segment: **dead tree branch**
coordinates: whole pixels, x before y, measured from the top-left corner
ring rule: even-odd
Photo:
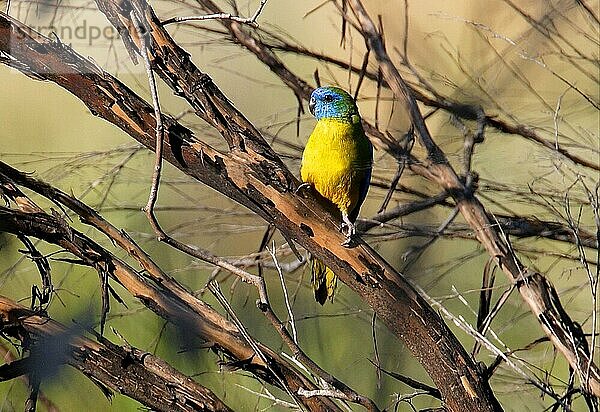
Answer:
[[[79,370],[93,381],[105,385],[109,394],[111,390],[130,397],[155,410],[164,411],[227,411],[231,410],[209,390],[178,371],[161,359],[151,354],[132,347],[121,347],[113,344],[104,338],[94,341],[65,327],[42,313],[36,313],[0,295],[0,331],[4,334],[20,341],[31,356],[0,366],[2,375],[36,374],[46,368],[68,364]]]
[[[249,346],[237,328],[206,304],[190,294],[172,278],[163,273],[147,255],[123,232],[116,229],[87,206],[46,184],[37,181],[3,164],[1,173],[4,181],[10,175],[35,191],[55,201],[63,204],[78,214],[83,221],[96,227],[129,253],[145,270],[145,276],[140,275],[132,268],[84,235],[70,227],[66,221],[59,216],[38,212],[31,213],[0,207],[0,231],[4,232],[37,237],[47,242],[57,244],[81,259],[81,263],[94,267],[97,271],[106,273],[124,287],[145,305],[160,316],[185,330],[192,331],[204,340],[210,343],[214,349],[233,359],[237,367],[252,372],[259,378],[278,386],[289,388],[295,392],[299,388],[316,387],[271,350],[259,344],[259,349],[266,357],[266,361],[254,356],[255,350]],[[309,410],[337,410],[336,405],[325,399],[316,399],[309,402],[303,401]]]
[[[480,379],[479,371],[465,350],[439,317],[401,276],[362,241],[355,249],[342,248],[343,238],[332,218],[315,199],[303,199],[291,193],[297,182],[256,130],[221,93],[207,75],[199,71],[191,62],[188,55],[173,42],[149,7],[144,2],[136,2],[150,30],[153,53],[165,53],[153,61],[154,69],[178,93],[184,95],[200,116],[216,128],[229,144],[230,152],[221,153],[193,137],[192,133],[167,116],[163,120],[166,132],[164,158],[183,171],[252,210],[279,229],[286,237],[301,244],[325,262],[377,312],[378,316],[396,336],[400,337],[429,373],[438,386],[449,410],[500,410],[499,406],[492,394],[487,382]],[[6,16],[0,18],[0,50],[10,55],[22,70],[55,82],[81,99],[93,112],[120,127],[151,150],[155,147],[155,121],[152,115],[153,108],[141,100],[122,84],[67,48],[26,30],[18,23]],[[101,8],[122,32],[124,40],[131,47],[139,40],[124,34],[123,30],[131,28],[130,11],[110,2],[99,1]],[[23,39],[17,46],[6,41],[16,34]],[[303,403],[315,398],[304,398]],[[69,76],[55,75],[67,72]],[[47,65],[53,68],[48,74]]]

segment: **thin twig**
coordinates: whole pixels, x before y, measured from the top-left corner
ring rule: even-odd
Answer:
[[[292,333],[293,341],[298,345],[297,331],[295,326],[295,322],[292,308],[289,301],[287,289],[284,278],[282,270],[280,266],[275,252],[276,251],[275,240],[272,244],[272,249],[267,249],[271,255],[273,261],[276,269],[278,273],[284,296],[285,303],[288,313],[290,325]]]
[[[381,363],[380,359],[377,341],[376,328],[376,321],[377,317],[375,312],[373,312],[372,321],[372,335],[374,351],[375,358],[375,362],[377,378],[377,389],[381,389]]]
[[[162,24],[164,26],[175,23],[181,23],[193,21],[218,20],[229,20],[248,25],[255,28],[259,27],[257,20],[264,8],[268,0],[261,0],[260,4],[253,16],[246,18],[234,15],[230,13],[215,13],[211,14],[182,17],[174,17],[164,21]]]
[[[412,378],[390,371],[384,369],[370,361],[374,366],[382,372],[391,377],[401,382],[414,389],[416,389],[437,399],[441,399],[441,395],[440,391],[436,388],[418,381]]]
[[[352,402],[355,401],[349,396],[340,390],[332,389],[328,389],[310,390],[300,389],[297,393],[301,396],[307,397],[324,396],[335,398]]]
[[[140,53],[143,59],[151,93],[156,123],[156,136],[155,161],[151,187],[147,203],[143,209],[159,241],[164,239],[167,235],[162,229],[154,213],[154,207],[156,203],[160,182],[162,166],[162,161],[164,137],[164,129],[156,81],[149,56],[150,51],[147,38],[148,34],[146,29],[138,18],[135,9],[131,11],[130,15],[140,40]]]
[[[268,369],[279,382],[281,386],[288,394],[299,409],[300,405],[293,394],[283,378],[270,364],[267,357],[260,348],[256,342],[247,331],[245,326],[241,320],[237,316],[235,312],[221,291],[219,285],[216,281],[212,281],[208,286],[210,290],[231,318],[248,344],[252,347],[256,355],[266,364]]]
[[[260,398],[269,400],[273,402],[271,406],[281,406],[293,410],[299,410],[296,404],[291,403],[280,399],[275,397],[274,395],[270,393],[267,388],[263,386],[262,390],[264,390],[267,394],[260,393],[253,390],[245,386],[238,384],[234,384],[238,387]]]

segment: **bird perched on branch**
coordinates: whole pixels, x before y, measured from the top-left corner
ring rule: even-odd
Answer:
[[[358,109],[354,100],[348,93],[337,87],[320,87],[313,91],[308,107],[318,121],[309,138],[303,153],[301,168],[301,177],[304,184],[312,187],[323,197],[327,199],[339,209],[342,221],[341,230],[346,237],[345,246],[350,245],[355,229],[354,223],[358,216],[359,210],[366,196],[370,183],[373,152],[372,146],[363,129]],[[323,305],[327,299],[333,299],[337,279],[334,273],[316,258],[311,257],[312,283],[316,300]]]

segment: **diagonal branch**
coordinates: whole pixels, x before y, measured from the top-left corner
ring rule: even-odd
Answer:
[[[189,294],[182,296],[172,285],[175,281],[171,280],[170,284],[164,285],[158,280],[155,286],[148,281],[148,277],[140,275],[137,271],[70,226],[62,218],[42,213],[25,213],[0,206],[0,231],[36,237],[50,243],[57,244],[97,271],[103,271],[124,287],[147,307],[163,318],[186,331],[190,331],[211,344],[213,348],[234,359],[236,365],[252,373],[257,377],[276,386],[280,385],[280,380],[270,373],[270,367],[277,371],[285,386],[295,393],[301,388],[312,390],[317,389],[315,385],[294,369],[276,353],[259,343],[259,348],[266,357],[266,362],[256,356],[254,350],[249,346],[236,327],[224,318],[208,305]],[[318,411],[337,410],[336,405],[327,399],[319,398],[308,400],[298,396],[298,400],[310,410]]]
[[[501,410],[486,381],[482,380],[478,369],[451,331],[408,282],[373,250],[361,241],[355,249],[342,248],[343,238],[331,216],[316,199],[302,199],[289,191],[296,181],[253,126],[238,113],[207,76],[199,73],[186,55],[178,55],[170,37],[158,23],[152,22],[150,35],[159,46],[154,53],[169,52],[160,59],[165,70],[173,70],[164,73],[167,83],[193,103],[199,115],[204,117],[223,134],[231,149],[229,153],[221,153],[195,138],[192,133],[166,115],[163,120],[166,132],[164,158],[183,171],[252,210],[279,229],[285,236],[297,242],[325,261],[347,285],[357,292],[394,334],[403,340],[411,351],[423,365],[439,388],[449,410]],[[155,124],[152,107],[138,98],[131,90],[72,51],[41,36],[24,30],[21,25],[8,17],[0,15],[0,50],[10,55],[30,72],[57,83],[77,96],[96,114],[117,125],[151,150],[155,147]],[[120,21],[130,15],[113,6],[106,13],[121,22],[119,28],[128,27]],[[6,40],[17,34],[23,40],[16,45],[8,45]],[[141,15],[153,19],[153,13],[145,8]],[[55,74],[66,72],[71,75],[62,76]],[[315,398],[303,398],[303,403]]]
[[[29,357],[4,365],[0,368],[6,369],[19,361],[20,373],[30,373],[45,367],[58,366],[63,363],[67,363],[80,371],[95,382],[100,382],[108,388],[137,400],[146,406],[159,411],[231,411],[214,393],[178,371],[161,359],[151,354],[132,347],[120,347],[102,338],[97,342],[80,335],[43,314],[29,310],[5,297],[0,296],[0,329],[2,333],[20,340],[32,353]],[[41,344],[54,342],[53,353],[42,353],[46,349]]]

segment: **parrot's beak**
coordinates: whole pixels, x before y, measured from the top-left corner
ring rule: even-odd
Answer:
[[[314,98],[315,97],[311,97],[310,101],[309,102],[309,109],[310,113],[314,115],[314,111],[316,103],[316,102]]]

